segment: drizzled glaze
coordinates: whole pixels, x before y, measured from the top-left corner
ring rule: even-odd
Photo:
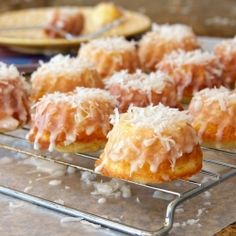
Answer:
[[[194,116],[193,126],[198,132],[198,134],[201,140],[206,143],[212,143],[219,147],[224,146],[224,143],[228,143],[235,146],[236,134],[236,92],[228,90],[224,86],[219,88],[209,89],[205,89],[195,94],[190,104],[189,109],[190,113]]]
[[[102,161],[96,168],[96,171],[100,171],[103,167],[110,159],[115,162],[126,161],[130,163],[130,176],[146,163],[148,163],[150,167],[150,171],[153,173],[157,172],[160,164],[167,160],[171,163],[172,168],[174,168],[176,160],[181,157],[185,153],[191,153],[196,145],[198,144],[198,139],[195,131],[189,124],[191,121],[191,117],[185,112],[181,112],[176,109],[166,107],[161,104],[157,106],[151,106],[144,108],[130,107],[127,113],[112,116],[113,129],[108,133],[108,142],[101,157]]]
[[[168,73],[173,77],[177,85],[178,89],[178,95],[180,100],[184,96],[189,97],[196,92],[206,87],[212,87],[221,85],[221,78],[223,71],[223,66],[220,62],[218,58],[213,54],[208,52],[202,52],[201,50],[197,50],[189,52],[186,52],[182,50],[178,50],[171,53],[165,56],[163,60],[157,65],[157,69],[159,69]]]
[[[136,70],[136,73],[130,74],[126,71],[117,72],[112,76],[104,81],[105,85],[105,88],[109,90],[112,95],[116,96],[119,103],[119,110],[124,113],[128,108],[130,104],[141,107],[144,107],[151,104],[155,104],[162,103],[173,107],[177,105],[177,94],[176,87],[173,80],[169,75],[163,72],[159,71],[154,73],[146,74],[140,70]]]
[[[60,93],[56,93],[45,95],[38,103],[34,105],[35,113],[33,119],[33,125],[27,136],[27,139],[34,143],[34,149],[44,148],[48,148],[49,151],[53,151],[58,144],[60,145],[67,146],[76,142],[91,142],[94,140],[105,140],[107,134],[111,127],[109,123],[109,117],[112,113],[115,106],[116,102],[110,95],[108,92],[100,89],[77,88],[74,93],[66,94]]]
[[[16,129],[20,125],[24,124],[29,120],[28,105],[28,86],[24,78],[20,74],[16,67],[12,65],[8,66],[4,63],[0,63],[0,130],[3,131],[12,130]]]

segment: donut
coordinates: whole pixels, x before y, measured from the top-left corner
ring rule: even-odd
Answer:
[[[148,32],[143,36],[138,45],[138,54],[140,62],[141,68],[145,71],[155,71],[156,64],[160,62],[164,56],[174,50],[181,49],[187,51],[195,50],[200,47],[197,39],[190,27],[182,24],[172,24],[174,25],[165,24],[163,25],[153,24],[152,31]]]
[[[208,52],[204,52],[200,50],[196,50],[187,52],[182,50],[178,50],[171,53],[165,56],[161,62],[157,65],[157,69],[165,72],[169,74],[173,78],[176,83],[178,92],[178,98],[184,102],[189,102],[193,94],[198,91],[205,88],[209,88],[218,87],[222,85],[222,80],[223,66],[220,62],[217,56],[212,53]]]
[[[30,117],[29,112],[29,102],[28,97],[29,91],[29,87],[25,80],[26,79],[22,76],[14,65],[7,65],[1,62],[0,63],[0,132],[2,132],[14,130],[20,126],[24,125],[28,122]]]
[[[106,91],[98,88],[86,88],[78,87],[74,92],[68,93],[63,93],[57,92],[43,96],[33,107],[34,111],[34,114],[32,118],[32,126],[26,138],[32,143],[34,143],[34,149],[47,149],[50,151],[57,150],[63,152],[88,152],[97,150],[104,146],[107,139],[106,136],[108,132],[111,128],[111,124],[109,122],[109,116],[113,113],[116,103],[115,99]]]
[[[196,130],[201,141],[204,146],[212,147],[216,148],[235,149],[236,147],[236,91],[231,91],[223,86],[219,88],[205,89],[195,94],[190,104],[189,109],[190,114],[192,114],[194,118],[192,124],[195,129]]]
[[[78,53],[79,57],[85,58],[95,64],[96,68],[98,72],[103,78],[114,73],[114,72],[126,69],[130,72],[134,72],[138,68],[139,64],[138,56],[135,47],[135,43],[131,41],[127,41],[124,37],[108,37],[104,38],[95,39],[87,43],[82,45]]]
[[[145,107],[151,104],[158,105],[156,104],[162,103],[167,106],[174,107],[178,106],[177,95],[177,90],[174,81],[166,73],[159,71],[148,74],[143,73],[141,70],[137,70],[135,73],[131,74],[125,71],[118,72],[114,74],[109,78],[104,81],[105,87],[111,94],[117,98],[118,102],[118,107],[120,112],[126,112],[128,108],[131,104],[135,106],[141,107]]]
[[[64,56],[59,54],[51,59],[50,61],[45,63],[41,62],[39,68],[31,75],[32,89],[31,100],[36,101],[41,97],[47,93],[60,92],[68,92],[72,91],[77,87],[103,88],[103,83],[101,78],[98,74],[94,66],[89,62],[83,59],[73,58],[69,56]]]
[[[166,107],[162,104],[155,106],[149,106],[144,108],[136,107],[130,107],[126,113],[119,114],[115,113],[112,120],[114,126],[108,135],[108,140],[103,152],[95,164],[95,171],[103,175],[113,177],[125,179],[142,183],[156,183],[174,180],[181,178],[187,178],[200,171],[202,164],[202,152],[198,142],[198,138],[196,132],[191,125],[191,117],[184,111],[179,111],[178,109]]]
[[[222,74],[223,80],[223,85],[229,88],[233,88],[235,87],[236,79],[236,37],[232,39],[230,39],[224,40],[215,46],[214,51],[215,53],[219,58],[221,62],[224,66],[223,75]]]
[[[79,35],[82,31],[84,27],[84,17],[81,11],[76,9],[68,8],[59,8],[53,10],[49,13],[47,22],[45,27],[44,30],[45,35],[50,38],[63,38],[65,37],[64,33],[69,33],[75,36]]]

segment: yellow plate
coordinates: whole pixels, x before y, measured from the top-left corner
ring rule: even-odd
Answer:
[[[28,30],[4,31],[0,31],[0,44],[9,46],[14,47],[22,48],[23,50],[40,49],[66,48],[76,46],[83,41],[79,40],[53,39],[45,37],[42,29],[26,29]],[[55,8],[43,8],[31,9],[15,11],[7,12],[0,15],[0,28],[22,27],[28,27],[32,26],[45,25],[48,15],[51,10],[56,9]],[[126,20],[119,26],[105,33],[105,35],[117,35],[130,36],[142,33],[150,28],[151,23],[150,19],[146,16],[135,12],[124,10],[124,16]],[[75,9],[80,9],[84,13],[85,19],[85,24],[83,34],[86,34],[97,30],[94,25],[91,16],[93,8],[91,7],[69,7]]]

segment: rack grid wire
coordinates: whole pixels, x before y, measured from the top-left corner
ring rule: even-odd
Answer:
[[[133,235],[152,236],[167,235],[173,226],[175,210],[178,205],[189,199],[194,197],[203,192],[236,175],[236,165],[228,162],[204,158],[203,164],[203,169],[199,172],[205,176],[211,177],[211,179],[203,183],[191,179],[187,180],[186,179],[178,180],[191,185],[192,187],[186,191],[180,192],[167,189],[168,188],[153,185],[143,184],[126,180],[121,180],[126,183],[135,185],[141,187],[144,191],[149,189],[172,195],[174,198],[167,206],[165,216],[163,220],[163,226],[153,231],[149,231],[109,219],[105,218],[100,215],[93,214],[90,212],[75,209],[68,206],[59,204],[35,195],[28,194],[6,186],[0,185],[0,193],[46,208],[58,212],[74,217],[78,217],[88,221],[114,230]],[[88,168],[62,160],[56,159],[48,154],[46,155],[40,153],[36,153],[33,149],[27,150],[18,147],[14,147],[8,143],[0,142],[0,149],[23,154],[27,156],[45,160],[62,165],[76,168],[80,171],[87,171],[91,173],[95,173],[92,168]],[[0,134],[1,138],[7,137],[14,141],[21,140],[22,142],[26,142],[24,138],[25,132],[29,129],[27,127],[15,132],[5,133]],[[203,150],[215,152],[219,155],[224,156],[222,155],[228,154],[227,158],[235,158],[235,152],[214,149],[202,147]],[[221,174],[205,169],[204,164],[212,164],[218,167],[223,167],[225,171]],[[96,162],[97,156],[95,155],[78,153],[77,155],[92,162]]]

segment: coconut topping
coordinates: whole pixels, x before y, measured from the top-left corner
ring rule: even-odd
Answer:
[[[137,70],[136,73],[130,74],[125,70],[114,74],[110,78],[105,80],[104,82],[107,88],[114,84],[118,84],[122,86],[123,88],[127,90],[130,88],[132,88],[147,92],[154,91],[158,93],[162,92],[163,89],[166,85],[166,83],[173,83],[173,81],[168,74],[164,73],[165,72],[158,71],[154,73],[146,74],[141,71],[142,70]]]
[[[152,24],[152,32],[158,33],[161,37],[169,39],[174,39],[178,41],[180,41],[184,38],[189,36],[190,35],[194,36],[194,34],[192,30],[189,26],[182,24],[161,24],[163,25],[155,24],[156,23]]]
[[[143,39],[148,42],[149,41],[155,40],[156,41],[160,39],[160,38],[169,41],[176,41],[179,43],[183,42],[184,39],[188,38],[197,42],[195,43],[198,44],[195,36],[192,30],[189,26],[181,24],[172,24],[174,25],[166,24],[161,25],[153,23],[155,24],[152,25],[152,31],[151,31],[144,35]]]
[[[87,100],[89,96],[89,98],[100,98],[100,100],[106,100],[110,102],[114,107],[117,103],[114,97],[107,91],[102,89],[96,88],[87,88],[79,87],[75,89],[75,91],[74,91],[77,98],[75,99]]]
[[[220,66],[220,63],[218,58],[212,53],[206,51],[202,51],[198,49],[198,50],[191,51],[187,52],[183,50],[178,50],[174,51],[169,54],[167,54],[164,58],[165,63],[176,64],[174,65],[181,66],[191,64],[195,64],[204,65],[210,63],[211,61],[215,61],[219,64],[217,65]],[[222,73],[220,69],[218,73]]]
[[[124,37],[105,37],[107,38],[102,38],[91,40],[89,43],[85,44],[82,45],[82,49],[88,47],[94,48],[95,50],[98,49],[103,49],[103,50],[111,52],[112,51],[135,50],[135,42],[131,41],[131,42],[126,40]]]
[[[226,111],[230,104],[234,103],[235,105],[236,101],[236,95],[235,91],[231,91],[228,89],[222,86],[219,88],[215,88],[211,89],[207,88],[203,90],[202,90],[195,95],[194,100],[196,102],[200,101],[203,96],[204,98],[204,103],[208,105],[212,104],[214,102],[218,102],[222,111]]]
[[[45,63],[41,61],[40,63],[40,67],[32,74],[32,79],[34,79],[36,74],[40,73],[41,74],[53,73],[54,74],[64,74],[79,73],[84,70],[87,69],[94,69],[95,71],[95,68],[92,63],[82,58],[75,58],[68,56],[70,55],[64,56],[60,54],[55,56],[54,56],[50,61]]]
[[[160,105],[154,106],[149,106],[145,108],[141,108],[132,106],[130,106],[127,112],[128,113],[127,120],[134,125],[140,127],[145,127],[154,129],[154,130],[157,135],[161,135],[161,133],[164,129],[169,128],[171,129],[172,126],[176,126],[176,123],[181,122],[188,123],[190,124],[192,120],[191,116],[187,114],[187,111],[179,111],[178,109],[172,108],[167,107],[161,104]],[[112,125],[116,120],[116,123],[119,119],[113,115],[111,119]]]
[[[10,65],[8,66],[7,64],[0,62],[0,80],[10,80],[15,79],[21,77],[19,72],[15,66],[14,65]]]
[[[221,41],[218,45],[217,44],[215,48],[216,50],[221,48],[223,49],[222,53],[225,55],[233,55],[231,54],[236,52],[236,36],[232,39],[228,39]]]
[[[102,89],[95,88],[91,88],[77,87],[74,91],[73,93],[64,93],[56,92],[49,94],[44,95],[33,107],[33,108],[37,107],[43,102],[45,102],[45,106],[46,107],[48,103],[56,103],[54,104],[61,103],[65,103],[69,104],[73,107],[75,107],[80,106],[81,102],[88,100],[88,98],[96,98],[101,100],[105,100],[109,101],[114,107],[116,105],[116,101],[110,94],[110,93]]]

